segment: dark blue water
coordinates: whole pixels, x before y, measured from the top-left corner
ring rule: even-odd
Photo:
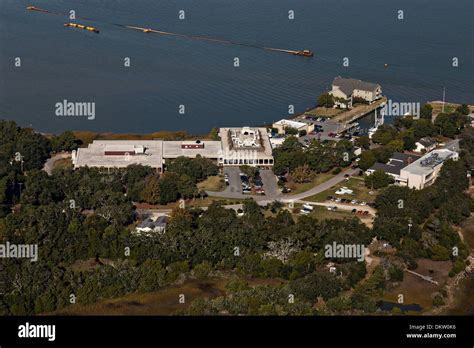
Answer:
[[[386,311],[390,311],[394,308],[398,308],[399,309],[403,312],[410,312],[408,311],[414,312],[418,312],[422,310],[422,307],[418,304],[406,304],[406,305],[393,302],[384,301],[380,301],[377,305],[378,305],[380,309]]]
[[[0,118],[14,119],[22,125],[31,125],[38,130],[55,132],[67,129],[143,133],[161,130],[187,130],[194,133],[204,133],[214,126],[258,125],[286,117],[289,103],[295,105],[296,111],[300,112],[315,104],[317,96],[323,92],[337,74],[380,83],[386,95],[393,100],[422,102],[442,99],[442,86],[446,86],[447,100],[474,104],[474,68],[473,47],[474,37],[474,0],[358,0],[177,0],[173,1],[141,0],[0,0]],[[63,27],[67,18],[25,11],[27,4],[62,12],[74,9],[79,17],[93,18],[101,21],[156,28],[160,30],[228,39],[246,43],[288,49],[312,49],[316,56],[311,59],[246,47],[210,43],[141,33],[98,22],[79,20],[75,22],[98,27],[101,34]],[[54,104],[65,99],[72,101],[95,101],[97,111],[95,120],[56,117]],[[451,57],[459,57],[460,68],[451,68]],[[186,11],[186,20],[178,21],[177,12],[182,9]],[[22,57],[22,68],[14,68],[14,57]],[[291,21],[286,17],[290,8],[296,12],[296,19]],[[350,57],[350,68],[342,67],[342,57]],[[132,66],[123,68],[123,57],[130,57]],[[186,105],[186,115],[180,115],[177,110],[180,104]],[[405,20],[399,21],[396,17],[399,9],[405,12]],[[240,57],[240,68],[233,68],[233,57]]]

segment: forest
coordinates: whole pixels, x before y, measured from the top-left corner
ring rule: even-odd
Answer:
[[[19,315],[49,312],[72,305],[71,298],[77,303],[86,304],[135,292],[150,292],[172,284],[184,278],[203,278],[219,274],[237,274],[246,277],[280,278],[282,285],[249,287],[244,280],[231,280],[227,286],[229,295],[216,298],[195,300],[183,314],[309,315],[343,313],[373,313],[377,310],[376,300],[390,282],[400,281],[405,267],[414,269],[418,257],[453,261],[452,276],[463,269],[468,251],[454,230],[474,209],[473,200],[465,193],[468,186],[467,170],[474,167],[474,130],[468,127],[460,133],[462,153],[458,161],[449,161],[443,166],[440,176],[432,186],[418,191],[389,185],[376,199],[377,215],[372,230],[355,218],[340,220],[318,220],[307,216],[295,217],[283,205],[276,202],[265,207],[258,206],[253,200],[245,200],[243,216],[215,201],[205,210],[194,208],[174,208],[165,234],[142,236],[131,233],[137,217],[135,204],[140,201],[162,204],[181,198],[191,198],[199,195],[194,185],[219,169],[201,157],[194,160],[181,158],[170,164],[168,172],[160,176],[148,167],[134,166],[108,173],[90,168],[55,170],[51,176],[42,171],[43,164],[51,152],[74,148],[75,143],[68,133],[51,138],[18,126],[12,122],[0,121],[0,202],[2,206],[0,221],[0,243],[38,244],[39,260],[34,262],[10,258],[0,259],[0,315]],[[374,237],[387,241],[397,249],[396,254],[383,266],[379,266],[368,275],[365,262],[345,259],[325,259],[323,250],[325,245],[335,242],[342,244],[370,244]],[[93,258],[102,262],[101,266],[86,270],[78,270],[74,265],[79,261]],[[317,170],[324,170],[330,163],[310,164]],[[289,156],[286,160],[292,168],[306,161],[294,162]],[[335,151],[347,151],[347,144],[342,143]],[[322,299],[324,306],[316,309],[314,303]],[[328,263],[334,264],[336,272],[328,271]],[[323,149],[315,145],[315,152]],[[455,246],[459,253],[451,252]]]

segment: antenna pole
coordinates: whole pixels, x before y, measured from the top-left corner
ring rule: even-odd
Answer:
[[[445,95],[446,89],[447,88],[443,87],[443,98],[442,109],[442,113],[444,113],[445,107]]]

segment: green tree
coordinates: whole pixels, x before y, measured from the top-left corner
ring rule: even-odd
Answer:
[[[456,108],[456,112],[463,115],[469,115],[470,111],[469,105],[463,104]]]
[[[431,121],[432,117],[432,113],[433,109],[431,105],[427,104],[424,104],[420,109],[420,116],[422,119],[426,119],[430,121]]]
[[[370,140],[368,136],[361,136],[357,138],[355,142],[355,145],[362,148],[362,149],[367,150],[370,148]]]
[[[145,180],[145,183],[143,191],[141,193],[141,200],[150,204],[159,204],[161,201],[161,188],[159,182],[159,176],[157,175],[150,175],[152,176],[148,176]]]
[[[318,105],[326,108],[333,107],[334,105],[334,100],[333,96],[328,93],[324,93],[318,97]]]
[[[376,161],[376,158],[373,152],[373,151],[368,150],[370,151],[366,151],[361,154],[360,159],[358,163],[359,168],[363,169],[361,170],[366,170],[372,166]]]
[[[393,177],[380,170],[376,170],[370,175],[366,175],[365,178],[365,185],[370,188],[377,189],[379,189],[387,186],[394,183],[394,181]]]

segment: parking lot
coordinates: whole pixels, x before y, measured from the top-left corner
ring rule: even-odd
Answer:
[[[242,191],[242,182],[240,176],[240,171],[239,167],[224,167],[223,172],[228,178],[228,184],[226,188],[223,192],[219,192],[219,196],[229,198],[243,198],[251,196],[261,196],[266,198],[270,200],[275,199],[280,195],[280,191],[277,185],[277,178],[273,173],[271,169],[260,169],[260,174],[263,185],[262,187],[265,191],[265,195],[257,195],[249,193],[243,194]]]
[[[303,142],[305,138],[306,139],[311,140],[315,138],[319,140],[336,140],[341,139],[334,136],[344,127],[339,123],[330,119],[320,118],[317,117],[307,118],[304,117],[311,117],[303,115],[296,118],[295,121],[307,123],[309,122],[313,123],[316,127],[321,129],[321,131],[312,133],[300,138]]]

